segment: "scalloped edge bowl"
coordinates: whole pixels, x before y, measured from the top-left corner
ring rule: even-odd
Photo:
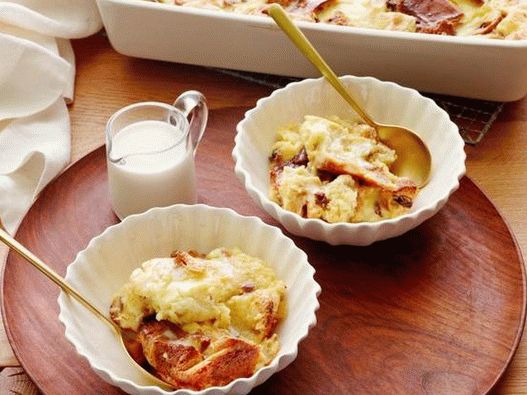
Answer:
[[[242,216],[230,209],[200,205],[178,205],[162,208],[154,208],[144,213],[127,217],[122,223],[108,227],[101,235],[92,239],[84,250],[80,252],[67,269],[66,280],[74,286],[102,311],[108,311],[113,295],[128,279],[132,271],[146,260],[154,257],[167,256],[175,249],[191,249],[207,252],[217,247],[238,247],[248,254],[259,257],[267,262],[287,285],[288,314],[277,330],[281,344],[279,353],[268,366],[260,369],[248,378],[239,378],[222,387],[213,387],[200,391],[185,390],[167,391],[153,385],[137,368],[132,365],[111,329],[89,312],[62,292],[58,299],[60,309],[59,320],[65,325],[65,336],[73,345],[78,353],[85,358],[98,376],[128,393],[153,395],[172,394],[216,395],[221,394],[245,394],[291,363],[297,356],[299,342],[307,336],[308,332],[316,323],[315,311],[319,308],[318,297],[321,289],[314,279],[315,270],[308,262],[306,254],[301,250],[277,228],[266,224],[259,218]]]
[[[247,112],[243,120],[238,123],[235,144],[232,154],[235,164],[235,172],[254,201],[293,234],[327,242],[333,245],[345,244],[363,246],[400,235],[414,228],[437,213],[444,205],[450,196],[459,186],[459,181],[465,172],[465,160],[464,143],[455,124],[450,120],[449,115],[432,100],[424,97],[415,90],[390,82],[384,82],[371,77],[359,77],[346,76],[339,78],[349,90],[364,106],[374,119],[382,123],[403,125],[416,131],[428,146],[432,155],[432,174],[429,182],[419,193],[411,210],[400,217],[376,222],[348,223],[328,223],[319,219],[307,219],[285,210],[269,198],[269,178],[268,174],[269,158],[278,128],[302,121],[304,115],[337,116],[347,118],[354,116],[354,112],[323,78],[302,80],[275,91],[268,97],[260,99],[254,108]]]

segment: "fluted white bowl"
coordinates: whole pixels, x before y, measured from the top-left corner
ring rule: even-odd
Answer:
[[[156,395],[169,394],[197,394],[201,395],[236,394],[246,394],[255,386],[261,384],[274,373],[284,368],[296,358],[299,343],[316,323],[315,312],[319,306],[317,298],[321,288],[314,280],[314,269],[308,262],[306,254],[301,250],[277,228],[263,223],[259,218],[242,216],[229,209],[215,208],[204,205],[175,205],[170,207],[152,209],[142,214],[129,216],[121,223],[108,228],[100,235],[91,240],[86,249],[80,252],[67,270],[66,280],[73,285],[103,312],[108,312],[113,295],[129,278],[131,272],[143,262],[154,257],[167,257],[175,249],[187,250],[191,249],[206,252],[218,247],[239,247],[242,251],[265,260],[286,284],[288,313],[277,329],[281,346],[278,354],[268,366],[260,369],[248,378],[239,378],[225,386],[208,388],[202,391],[181,390],[169,392],[153,385],[130,361],[111,329],[84,308],[63,293],[58,298],[60,309],[59,319],[65,325],[65,335],[80,355],[86,358],[92,368],[103,380],[120,388],[128,393]]]
[[[328,223],[319,219],[307,219],[284,209],[269,198],[269,159],[278,128],[294,123],[300,123],[305,115],[331,116],[336,115],[345,119],[354,115],[353,110],[347,104],[323,78],[295,82],[275,91],[268,97],[259,100],[254,108],[246,113],[244,119],[238,124],[233,153],[236,174],[252,198],[267,212],[293,234],[327,242],[331,244],[368,245],[376,241],[398,236],[412,229],[434,215],[447,201],[449,197],[459,186],[459,179],[465,174],[465,159],[464,144],[457,127],[450,119],[447,113],[432,100],[421,95],[416,91],[390,82],[385,82],[369,77],[344,76],[340,79],[348,89],[364,106],[368,113],[378,122],[406,126],[417,132],[427,145],[432,154],[432,171],[430,181],[419,193],[411,210],[400,217],[374,222],[350,223]]]

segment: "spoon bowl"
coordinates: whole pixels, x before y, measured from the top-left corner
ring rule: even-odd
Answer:
[[[267,8],[267,12],[307,59],[314,65],[342,97],[367,124],[375,128],[381,141],[397,153],[397,160],[390,170],[397,175],[410,178],[420,188],[427,184],[431,175],[432,159],[429,149],[420,137],[413,131],[402,126],[382,124],[374,121],[362,107],[349,93],[334,72],[324,60],[305,36],[289,17],[282,7],[276,3]]]
[[[392,165],[390,169],[393,173],[401,177],[405,177],[414,181],[418,187],[422,188],[428,183],[431,172],[431,154],[427,147],[421,138],[410,129],[400,126],[377,123],[375,127],[379,137],[383,143],[392,149],[397,153],[397,159]]]

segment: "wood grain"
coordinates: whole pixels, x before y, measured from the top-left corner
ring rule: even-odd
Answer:
[[[103,131],[106,120],[117,108],[135,101],[150,99],[170,102],[185,88],[199,89],[205,92],[212,108],[218,109],[239,106],[251,107],[259,97],[266,96],[270,89],[238,80],[203,68],[128,58],[114,52],[105,38],[98,35],[86,39],[73,41],[77,61],[76,102],[70,109],[72,128],[72,163],[104,143]],[[468,175],[488,194],[508,221],[523,252],[527,253],[527,224],[525,217],[527,194],[527,147],[527,97],[520,101],[508,104],[484,140],[475,147],[466,146]],[[527,341],[525,336],[514,359],[492,394],[498,395],[527,394]],[[7,341],[0,331],[0,366],[10,366],[16,363]],[[7,250],[0,245],[0,262],[4,262]],[[5,376],[0,376],[0,393],[4,393]],[[18,391],[19,387],[9,389]]]
[[[462,394],[485,393],[492,387],[506,366],[518,341],[523,324],[526,294],[523,264],[507,227],[493,206],[472,182],[464,178],[460,189],[442,211],[430,221],[402,237],[377,244],[368,248],[336,247],[300,238],[293,239],[306,252],[317,271],[316,279],[323,288],[317,325],[300,347],[298,360],[254,391],[261,394],[346,393]],[[119,393],[116,389],[101,381],[65,340],[62,326],[58,321],[57,288],[15,255],[10,255],[4,272],[3,293],[3,314],[8,334],[17,356],[39,388],[45,393]],[[63,275],[67,265],[91,238],[117,220],[109,207],[104,150],[99,149],[77,163],[45,190],[26,217],[17,235],[18,239],[47,261]],[[277,224],[252,202],[234,175],[231,154],[235,127],[246,107],[211,110],[209,127],[198,152],[197,165],[199,201],[210,205],[230,207],[243,214],[258,215],[268,223]],[[53,364],[41,363],[48,355],[53,355]]]
[[[39,393],[38,389],[34,386],[32,382],[27,379],[27,376],[24,371],[21,367],[8,367],[1,370],[0,375],[0,394],[11,394],[36,395]]]

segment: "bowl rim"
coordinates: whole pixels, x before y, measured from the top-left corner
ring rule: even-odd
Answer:
[[[68,311],[65,303],[69,296],[61,290],[57,300],[59,307],[59,313],[58,318],[64,327],[66,339],[72,344],[76,352],[86,360],[90,366],[99,376],[103,375],[106,381],[119,388],[132,387],[140,391],[152,391],[161,395],[181,395],[185,394],[204,395],[213,392],[229,393],[237,385],[248,385],[251,389],[257,386],[257,381],[259,377],[268,373],[266,380],[273,374],[284,368],[297,358],[299,343],[307,337],[311,328],[315,326],[317,322],[316,313],[320,307],[319,296],[321,292],[321,287],[314,278],[316,270],[309,262],[307,254],[301,249],[277,227],[266,223],[259,217],[242,215],[229,208],[222,208],[199,203],[194,205],[182,204],[177,204],[165,207],[154,207],[142,213],[130,215],[120,222],[109,226],[101,233],[90,240],[85,248],[77,253],[74,259],[68,266],[64,278],[68,281],[72,271],[78,265],[82,264],[82,260],[87,251],[94,248],[116,230],[125,228],[128,224],[140,221],[146,217],[165,211],[194,210],[214,212],[236,218],[243,221],[250,221],[257,227],[263,226],[275,233],[276,237],[286,240],[290,248],[297,250],[301,259],[301,264],[306,272],[306,279],[312,286],[312,310],[299,331],[295,332],[292,350],[287,353],[278,353],[269,364],[257,370],[249,377],[238,378],[223,386],[217,386],[209,387],[199,391],[188,389],[167,390],[155,385],[140,385],[128,379],[119,377],[89,357],[90,353],[86,351],[81,342],[77,343],[78,337],[72,333],[72,327],[68,325],[72,313]],[[291,357],[290,361],[286,360]]]
[[[365,228],[376,229],[386,226],[392,226],[403,221],[415,221],[424,216],[437,210],[459,186],[459,181],[464,175],[466,171],[465,161],[466,155],[464,148],[465,144],[459,133],[459,129],[455,123],[451,121],[450,116],[431,99],[412,88],[405,87],[393,82],[380,80],[369,76],[363,77],[344,75],[339,77],[344,83],[363,82],[379,86],[392,87],[405,94],[417,96],[419,100],[431,107],[445,119],[450,128],[445,129],[451,134],[454,129],[457,133],[451,135],[455,141],[455,145],[452,150],[457,152],[459,163],[456,163],[453,174],[442,194],[436,195],[432,201],[416,210],[408,212],[398,217],[372,222],[362,222],[352,223],[344,222],[330,223],[318,218],[304,218],[297,214],[284,209],[256,187],[248,170],[244,167],[245,163],[241,149],[243,136],[246,124],[250,122],[254,114],[260,111],[265,104],[272,101],[277,97],[305,85],[323,84],[325,77],[309,78],[292,82],[281,88],[275,90],[268,96],[259,99],[253,108],[245,112],[244,116],[236,127],[235,145],[232,152],[232,156],[235,162],[235,172],[242,183],[251,196],[255,196],[262,207],[282,222],[282,218],[287,221],[293,221],[304,226],[311,224],[323,227],[326,231],[335,232],[340,230],[355,231]],[[434,172],[435,162],[432,156],[432,172]]]

